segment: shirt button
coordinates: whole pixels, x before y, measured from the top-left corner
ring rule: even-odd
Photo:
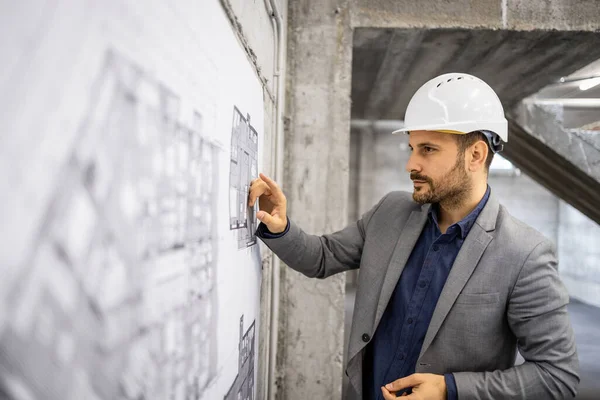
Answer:
[[[412,318],[408,318],[407,322],[409,325],[412,324],[413,320]]]
[[[422,281],[421,281],[419,285],[421,287],[419,288],[424,288],[426,286],[426,282]]]
[[[367,334],[365,332],[362,336],[363,343],[364,342],[369,342],[370,340],[370,336]]]
[[[438,245],[434,245],[433,247],[433,251],[437,252],[439,250],[439,246]]]
[[[399,360],[401,360],[401,361],[405,359],[403,358],[405,358],[403,354],[399,356]]]

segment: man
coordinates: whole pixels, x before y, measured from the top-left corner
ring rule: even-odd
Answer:
[[[487,84],[475,77],[464,74],[446,74],[429,81],[415,93],[406,111],[406,128],[396,132],[408,132],[411,155],[406,167],[414,184],[413,196],[400,192],[389,193],[357,222],[338,232],[321,236],[308,235],[286,217],[286,198],[278,185],[263,174],[252,182],[249,197],[250,206],[259,198],[258,235],[286,264],[308,276],[322,278],[354,268],[361,268],[349,344],[347,373],[358,394],[366,399],[392,399],[399,396],[415,399],[561,399],[575,396],[579,379],[576,349],[567,311],[568,295],[558,276],[553,244],[536,231],[515,219],[496,200],[486,182],[492,156],[508,141],[507,124],[500,100]],[[517,347],[525,361],[522,365],[514,366]]]

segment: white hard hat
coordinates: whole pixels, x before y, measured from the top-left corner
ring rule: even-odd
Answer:
[[[508,142],[508,132],[507,123],[502,105],[497,95],[489,85],[477,77],[468,74],[458,73],[449,73],[437,77],[427,82],[414,94],[407,107],[405,118],[405,127],[399,130],[394,131],[393,134],[418,130],[440,131],[457,134],[463,134],[475,131],[483,131],[491,142],[490,132],[494,133],[504,142]]]

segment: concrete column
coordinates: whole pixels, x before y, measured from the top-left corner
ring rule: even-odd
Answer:
[[[287,109],[286,114],[285,177],[282,187],[288,199],[290,217],[309,233],[320,234],[340,229],[347,223],[351,71],[351,33],[348,1],[320,1],[298,0],[289,3]],[[277,393],[277,399],[339,399],[341,395],[343,367],[344,295],[345,279],[343,273],[322,281],[306,278],[286,267],[281,267],[280,298]]]

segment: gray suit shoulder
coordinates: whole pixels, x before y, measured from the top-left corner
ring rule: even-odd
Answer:
[[[503,236],[511,239],[510,242],[516,247],[520,247],[523,251],[528,253],[540,244],[544,242],[548,244],[554,249],[554,242],[543,234],[534,228],[517,218],[511,215],[508,210],[504,206],[500,204],[498,215],[496,230]]]

